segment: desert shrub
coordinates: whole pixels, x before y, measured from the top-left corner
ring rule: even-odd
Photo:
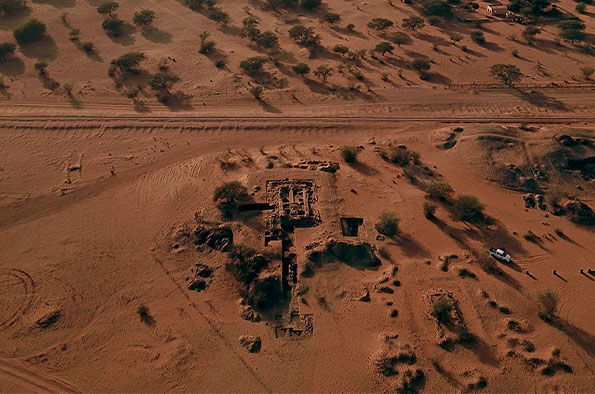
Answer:
[[[226,271],[230,273],[234,279],[248,287],[258,276],[261,271],[268,263],[266,259],[260,255],[256,255],[256,250],[239,245],[234,245],[229,252],[230,261],[225,264]]]
[[[116,12],[119,7],[119,3],[111,1],[107,2],[105,2],[100,4],[97,8],[97,12],[103,15],[108,15],[113,18],[114,16],[115,10]]]
[[[6,61],[8,59],[13,55],[16,49],[16,44],[9,42],[3,42],[5,43],[0,43],[0,62]]]
[[[310,66],[304,63],[300,63],[293,66],[292,69],[295,73],[303,77],[303,76],[307,75],[310,71]]]
[[[243,186],[240,182],[236,181],[229,181],[231,182],[226,182],[219,186],[214,190],[213,197],[213,202],[218,202],[224,200],[236,204],[239,202],[247,201],[251,198],[245,186]]]
[[[541,33],[541,29],[538,28],[534,26],[527,26],[523,31],[521,34],[525,40],[529,43],[533,42],[536,35]]]
[[[480,254],[477,261],[481,268],[486,272],[490,274],[498,275],[502,275],[504,272],[497,264],[492,257],[489,252],[485,252]]]
[[[476,274],[469,270],[465,268],[461,268],[458,273],[460,278],[468,278],[477,279],[477,278]]]
[[[347,54],[349,52],[349,48],[347,46],[338,44],[333,47],[333,52],[343,55]]]
[[[425,25],[423,18],[422,18],[418,16],[410,16],[412,17],[404,18],[402,21],[402,27],[410,30],[414,31],[417,29],[424,27]]]
[[[418,58],[413,60],[410,64],[412,69],[413,69],[420,72],[428,71],[431,67],[431,66],[428,60],[422,58]]]
[[[591,77],[595,71],[595,68],[588,66],[584,66],[580,68],[581,73],[584,79],[589,80],[591,79]]]
[[[575,9],[577,12],[581,14],[585,14],[586,12],[587,7],[585,3],[584,2],[580,2],[576,5]]]
[[[480,31],[475,31],[471,33],[471,39],[478,44],[482,45],[483,44],[484,44],[486,40],[485,39],[484,33]]]
[[[490,67],[490,71],[491,75],[507,86],[513,86],[516,82],[520,82],[524,76],[524,75],[517,66],[509,64],[496,64]]]
[[[326,13],[325,13],[321,19],[322,22],[327,22],[325,23],[333,24],[339,21],[340,19],[340,15],[336,13],[328,12]]]
[[[178,76],[172,73],[168,72],[158,72],[150,77],[148,85],[154,90],[157,91],[168,91],[171,86],[180,80]]]
[[[37,19],[33,18],[28,21],[18,28],[13,31],[14,36],[16,40],[19,44],[26,44],[36,42],[40,40],[45,36],[46,30],[46,25],[42,22]]]
[[[221,8],[217,7],[211,7],[208,13],[208,17],[211,19],[224,26],[228,24],[230,18],[228,13],[222,10]]]
[[[9,16],[21,12],[27,8],[26,1],[22,0],[0,0],[0,17]]]
[[[398,230],[398,227],[400,220],[396,213],[387,211],[380,214],[377,221],[375,225],[376,230],[381,234],[391,237],[397,234]]]
[[[340,149],[341,155],[343,159],[346,163],[354,163],[357,161],[357,157],[360,151],[358,147],[354,146],[342,146]]]
[[[39,61],[34,64],[35,71],[36,69],[41,77],[42,76],[46,75],[46,68],[48,67],[48,63],[45,61]]]
[[[283,296],[280,279],[274,276],[270,276],[256,282],[250,292],[248,299],[248,303],[258,309],[265,310],[277,305],[281,300]]]
[[[133,16],[133,23],[143,29],[149,29],[151,26],[155,18],[155,12],[151,10],[146,9],[135,13]]]
[[[355,29],[355,25],[352,23],[350,23],[346,25],[346,29],[349,31],[354,31]]]
[[[559,295],[553,291],[547,289],[547,291],[539,293],[537,299],[539,307],[539,315],[543,320],[548,322],[553,320],[555,317],[559,300]]]
[[[441,323],[445,324],[451,321],[451,311],[453,310],[453,306],[452,302],[450,298],[445,296],[441,296],[432,302],[431,307],[431,314]]]
[[[312,27],[306,27],[302,25],[296,25],[289,30],[289,35],[292,40],[296,42],[300,45],[308,48],[313,49],[317,48],[320,44],[321,39],[319,35],[317,35]]]
[[[381,42],[376,45],[373,52],[377,52],[382,54],[383,55],[388,52],[392,54],[394,49],[394,46],[389,42],[384,41],[386,42]]]
[[[306,9],[311,10],[318,8],[322,3],[322,1],[320,0],[301,0],[301,6]]]
[[[327,78],[331,76],[334,72],[333,68],[327,65],[319,65],[314,71],[314,75],[320,78],[326,83]]]
[[[121,36],[124,24],[124,21],[116,17],[110,17],[105,19],[102,23],[102,27],[108,35],[113,35],[111,36],[117,37]]]
[[[437,204],[436,204],[432,202],[426,201],[423,206],[424,215],[427,219],[431,219],[435,217],[435,212],[437,208]]]
[[[373,18],[373,19],[369,21],[367,25],[369,29],[373,29],[379,31],[383,31],[393,26],[394,22],[388,19],[379,17],[377,18]]]
[[[251,57],[244,60],[240,63],[240,67],[249,74],[255,74],[262,70],[263,65],[269,60],[265,57]]]
[[[148,307],[143,304],[142,304],[137,308],[137,312],[140,318],[141,322],[142,322],[147,325],[150,326],[154,325],[155,321],[153,316],[152,316]]]
[[[524,239],[530,242],[534,243],[538,243],[540,238],[532,231],[530,230],[524,235]]]
[[[81,48],[84,52],[88,53],[92,53],[96,50],[95,49],[94,43],[87,41],[81,43]]]
[[[425,190],[429,198],[436,200],[448,200],[451,195],[454,191],[450,185],[444,180],[433,180],[426,186]]]
[[[522,13],[526,15],[535,14],[533,15],[541,14],[546,7],[550,4],[549,0],[511,0],[510,2],[509,9],[514,12],[518,12]]]
[[[74,88],[74,87],[71,83],[67,83],[62,86],[64,92],[67,96],[72,97],[72,92]]]
[[[204,41],[200,43],[199,52],[199,53],[203,54],[207,54],[211,52],[215,48],[216,44],[214,41]]]
[[[214,65],[219,69],[221,69],[225,67],[225,61],[221,59],[220,59],[216,61],[215,61]]]
[[[450,5],[448,2],[441,0],[425,0],[421,2],[426,15],[445,17],[450,17],[452,14],[452,10]]]
[[[557,226],[554,230],[557,235],[561,237],[564,237],[565,235],[562,229],[558,227]]]
[[[451,33],[450,35],[450,39],[453,44],[456,45],[456,43],[462,40],[463,38],[463,36],[457,33]]]
[[[466,195],[462,195],[453,201],[452,209],[453,215],[456,220],[462,221],[470,223],[479,223],[485,221],[484,207],[475,196]]]
[[[398,147],[391,146],[387,151],[382,153],[382,156],[392,162],[402,167],[408,166],[412,161],[416,164],[418,163],[420,158],[420,154],[414,151],[410,151],[403,147]]]
[[[276,47],[278,44],[278,36],[274,33],[270,31],[266,31],[256,37],[256,42],[260,47],[269,49],[272,48]]]
[[[143,52],[129,52],[117,58],[112,60],[110,64],[114,70],[118,70],[125,75],[133,75],[139,73],[139,63],[146,58]]]

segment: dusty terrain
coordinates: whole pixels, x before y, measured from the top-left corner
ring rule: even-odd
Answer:
[[[14,56],[0,64],[4,87],[0,89],[0,392],[11,392],[577,392],[594,392],[595,353],[594,298],[595,226],[574,222],[550,203],[556,192],[562,205],[579,201],[595,209],[594,89],[579,69],[592,65],[593,5],[581,18],[586,24],[585,43],[559,42],[556,21],[537,24],[543,31],[530,46],[520,37],[523,25],[487,15],[484,1],[475,13],[456,5],[455,16],[481,20],[487,44],[475,44],[469,36],[478,27],[451,19],[412,32],[401,27],[402,18],[421,13],[418,6],[395,1],[326,1],[321,11],[269,10],[262,1],[221,0],[218,5],[229,14],[229,24],[221,25],[176,1],[123,1],[116,13],[127,22],[123,36],[109,38],[101,27],[100,0],[28,1],[29,10],[12,18],[0,17],[0,43],[13,40],[12,29],[33,16],[47,23],[48,35],[40,43],[18,46]],[[273,308],[251,308],[250,296],[228,268],[234,247],[253,247],[266,262],[258,281],[283,272],[284,250],[276,242],[264,247],[271,211],[238,213],[225,221],[212,195],[223,182],[240,181],[256,203],[270,203],[267,180],[313,180],[312,209],[316,216],[315,226],[296,228],[290,235],[297,269],[295,281]],[[180,80],[171,90],[185,94],[183,102],[161,104],[145,83],[163,59]],[[353,68],[331,48],[339,44],[366,51],[395,34],[405,39],[393,54],[366,56]],[[278,33],[279,49],[270,53],[238,35],[244,18],[250,15],[260,20],[260,29]],[[108,76],[109,61],[130,51],[145,52],[139,76],[122,82]],[[474,224],[456,219],[452,206],[460,195],[475,195],[485,208],[486,221]],[[489,69],[495,63],[515,63],[526,76],[519,88],[494,88]],[[286,31],[301,22],[321,35],[323,49],[312,53],[292,41]],[[325,82],[311,74],[302,79],[290,67],[300,62],[333,67],[335,72]],[[385,210],[401,218],[396,236],[379,236],[375,223]],[[553,290],[560,297],[553,321],[540,318],[540,293]],[[491,260],[498,274],[479,263],[488,247],[504,247],[512,257],[510,264]],[[144,31],[131,23],[132,15],[143,7],[156,11],[155,29]],[[231,231],[234,240],[211,244],[196,240],[198,229]],[[366,248],[366,258],[334,258],[331,248],[355,243]],[[254,77],[239,69],[240,62],[250,56],[268,56],[263,72]],[[430,199],[426,189],[436,179],[452,186],[452,196],[442,201]],[[368,30],[367,21],[380,15],[396,22],[385,34]],[[444,297],[453,307],[445,324],[431,313],[435,301]],[[343,216],[364,219],[356,237],[344,236],[341,226]],[[81,41],[93,41],[96,51],[87,55],[69,39],[69,28],[80,29]],[[198,53],[200,32],[208,31],[218,50],[208,56]],[[409,63],[420,57],[432,61],[428,79],[423,81]],[[393,149],[413,155],[406,163],[394,164],[385,154]],[[340,152],[347,145],[360,152],[355,163],[347,164]],[[335,26],[318,21],[327,10],[341,15]],[[559,10],[575,13],[573,0],[555,2]],[[423,206],[432,200],[437,208],[434,217],[426,218]],[[33,64],[47,60],[47,75],[40,77]],[[455,46],[448,38],[453,31],[464,36]],[[136,84],[141,87],[135,100],[126,96]],[[264,88],[258,101],[250,90],[257,85]]]

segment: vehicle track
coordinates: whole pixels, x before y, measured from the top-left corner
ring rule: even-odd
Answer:
[[[8,121],[12,125],[18,122],[45,121],[93,121],[117,123],[131,121],[145,125],[152,123],[195,122],[226,122],[281,123],[310,122],[345,123],[349,122],[370,123],[423,122],[458,123],[544,123],[567,123],[590,122],[595,121],[595,116],[589,115],[558,116],[554,115],[550,116],[529,116],[525,115],[513,116],[475,116],[471,115],[451,116],[371,116],[349,115],[321,116],[316,115],[306,116],[216,116],[176,115],[174,116],[160,116],[156,115],[148,116],[122,115],[115,116],[89,115],[0,115],[0,121]]]
[[[12,304],[19,302],[17,307],[5,315],[0,315],[0,330],[6,329],[13,325],[16,321],[30,309],[33,301],[35,290],[35,283],[30,275],[26,272],[21,270],[0,268],[0,291],[1,293],[14,291],[15,284],[21,291],[21,303],[14,298]]]
[[[62,393],[77,393],[81,392],[71,384],[61,379],[38,372],[33,371],[27,368],[21,363],[15,360],[4,359],[0,358],[0,390],[2,390],[2,381],[7,380],[15,381],[23,386],[27,392]]]

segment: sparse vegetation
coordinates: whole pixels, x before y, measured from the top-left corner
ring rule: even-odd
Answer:
[[[471,33],[471,39],[476,43],[480,45],[481,45],[485,44],[486,40],[485,39],[484,33],[480,31],[475,31]]]
[[[304,63],[300,63],[293,66],[292,65],[292,70],[297,74],[303,77],[305,77],[310,71],[310,66]]]
[[[9,42],[3,42],[5,43],[0,43],[0,62],[6,61],[7,60],[11,57],[12,57],[16,49],[16,44]]]
[[[133,17],[133,23],[137,26],[144,30],[150,29],[155,18],[155,12],[151,10],[146,9],[135,13]]]
[[[524,75],[517,66],[509,64],[496,64],[490,67],[490,73],[497,79],[504,84],[508,86],[514,86],[514,84],[521,81]]]
[[[334,72],[333,68],[327,65],[319,65],[314,71],[314,75],[322,79],[325,84],[326,82],[328,77],[332,76]]]
[[[296,25],[289,30],[289,35],[292,40],[298,43],[298,44],[311,50],[317,49],[320,45],[321,37],[317,35],[312,27],[306,27],[302,25]]]
[[[479,223],[485,221],[484,207],[475,196],[467,195],[462,195],[453,201],[452,210],[453,215],[455,219],[461,221],[471,223]]]
[[[35,71],[36,70],[37,70],[40,76],[45,76],[47,72],[46,71],[48,64],[46,61],[39,61],[34,64]]]
[[[497,275],[503,275],[504,271],[500,268],[492,257],[489,252],[484,252],[478,256],[477,261],[481,268],[486,272],[490,274]]]
[[[554,320],[556,316],[559,299],[559,295],[551,290],[547,290],[547,291],[539,293],[537,299],[539,307],[539,317],[545,321],[550,322]]]
[[[255,57],[251,57],[245,60],[240,63],[240,68],[247,72],[247,73],[252,75],[257,73],[262,70],[263,66],[268,60],[268,58],[260,56]]]
[[[105,2],[101,4],[97,7],[97,12],[103,15],[109,15],[110,19],[115,17],[115,13],[119,8],[119,3],[111,1],[109,2]]]
[[[425,22],[424,22],[423,18],[416,16],[410,16],[412,17],[404,18],[402,22],[402,27],[410,30],[414,31],[421,28],[425,26]]]
[[[376,230],[381,234],[390,237],[395,236],[398,232],[398,226],[400,222],[400,218],[398,217],[396,213],[387,211],[380,214],[377,221],[375,225]]]
[[[441,296],[432,302],[431,307],[431,312],[433,316],[437,319],[437,321],[443,324],[449,323],[451,319],[451,313],[453,309],[453,305],[451,299],[445,296]]]
[[[445,201],[448,200],[454,191],[450,185],[444,180],[432,180],[425,188],[427,195],[431,199],[437,200],[441,200]]]
[[[213,200],[225,218],[230,219],[235,213],[239,202],[250,201],[250,196],[245,186],[243,186],[239,181],[231,181],[222,184],[215,189],[213,195]]]
[[[359,147],[353,146],[342,146],[340,150],[343,160],[347,163],[354,163],[357,161],[357,157],[360,151]]]
[[[425,201],[423,206],[424,216],[428,219],[433,219],[437,208],[437,204],[434,203],[429,201]]]
[[[123,31],[124,21],[116,17],[110,17],[105,19],[102,23],[102,27],[108,35],[110,35],[114,37],[118,37],[122,35]]]
[[[373,18],[373,19],[369,21],[367,25],[369,29],[371,29],[379,31],[384,31],[394,25],[394,22],[388,19],[384,18]]]
[[[40,40],[45,36],[46,32],[46,25],[42,22],[37,19],[33,18],[28,21],[18,28],[13,31],[14,36],[18,44],[27,44],[36,42]]]

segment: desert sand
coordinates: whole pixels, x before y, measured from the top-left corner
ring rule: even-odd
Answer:
[[[101,27],[100,1],[28,1],[29,11],[15,18],[0,18],[0,42],[13,40],[11,30],[33,15],[47,24],[48,34],[40,43],[21,46],[0,68],[6,88],[0,90],[0,392],[16,392],[593,392],[595,362],[594,287],[595,281],[595,216],[572,216],[577,200],[595,210],[594,155],[594,89],[579,69],[594,63],[582,47],[592,45],[593,13],[585,14],[587,44],[556,43],[557,23],[543,23],[533,46],[519,38],[524,25],[487,15],[484,1],[471,17],[484,20],[485,45],[470,40],[471,24],[445,21],[411,32],[401,27],[402,18],[419,14],[419,7],[395,1],[327,1],[324,10],[341,14],[339,24],[319,23],[322,11],[268,10],[264,2],[221,0],[217,5],[230,14],[225,27],[175,1],[123,1],[116,14],[128,23],[122,36],[109,38]],[[315,185],[305,194],[314,222],[288,231],[294,273],[285,274],[282,241],[265,242],[277,201],[270,182],[287,180]],[[354,69],[365,76],[359,79],[331,49],[338,44],[367,50],[386,38],[365,25],[378,15],[396,21],[386,34],[403,33],[408,38],[392,54],[368,56]],[[133,100],[125,94],[169,57],[167,69],[180,77],[173,90],[184,92],[184,100],[164,105],[146,85]],[[271,204],[264,211],[237,212],[225,219],[212,195],[224,182],[240,182],[254,203]],[[107,75],[110,60],[132,50],[146,53],[139,78],[120,85]],[[248,14],[258,18],[261,29],[278,33],[281,52],[270,55],[237,34]],[[229,269],[241,247],[252,248],[265,263],[246,288]],[[497,87],[488,70],[495,63],[516,63],[526,76],[519,88]],[[315,28],[325,49],[314,54],[292,42],[286,31],[298,22]],[[270,308],[251,305],[256,284],[270,277],[283,286],[283,294]],[[479,221],[459,220],[453,208],[461,195],[475,196],[485,209]],[[291,70],[292,64],[331,65],[336,71],[326,82],[312,75],[302,78]],[[249,56],[271,56],[258,78],[243,73],[238,64]],[[145,7],[156,11],[155,29],[144,31],[131,23],[133,13]],[[376,225],[382,212],[394,212],[400,220],[396,235],[381,235]],[[62,14],[96,49],[87,56],[69,38]],[[560,298],[553,316],[544,319],[540,295],[551,290]],[[216,55],[199,55],[199,33],[207,30],[216,45]],[[507,263],[490,258],[488,268],[482,261],[490,247],[505,248],[513,260]],[[408,65],[412,58],[432,59],[427,81]],[[344,235],[340,218],[362,218],[356,237]],[[443,201],[428,194],[432,181],[450,185],[452,191]],[[442,322],[433,307],[441,296],[452,308]],[[213,244],[200,239],[199,232],[231,232]],[[574,12],[575,2],[564,0],[555,4],[566,12]],[[39,76],[33,64],[47,60],[47,76]],[[345,163],[345,146],[357,152],[357,161]],[[453,30],[465,36],[456,46],[448,40]],[[260,100],[250,90],[255,86],[264,86]],[[434,216],[424,213],[428,202],[436,206]],[[404,163],[392,158],[394,153],[408,155]],[[216,68],[215,62],[223,57],[226,67]],[[72,95],[65,93],[63,85],[72,84]],[[50,79],[62,86],[49,90]],[[353,257],[356,246],[367,252]]]

